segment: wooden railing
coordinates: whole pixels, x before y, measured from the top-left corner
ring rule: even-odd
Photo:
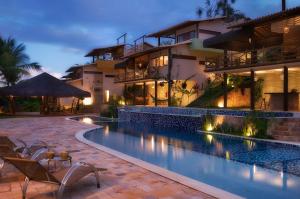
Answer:
[[[136,80],[151,79],[161,79],[164,74],[167,68],[168,67],[162,66],[164,67],[155,67],[148,65],[146,69],[136,69],[134,73],[133,69],[132,71],[127,71],[125,75],[125,73],[119,74],[117,74],[115,78],[115,82],[132,81]]]
[[[224,69],[225,67],[232,68],[238,68],[258,66],[263,65],[267,65],[281,63],[296,61],[300,61],[300,47],[296,46],[274,46],[272,47],[264,48],[250,51],[238,52],[229,52],[227,58],[223,56],[214,57],[206,58],[205,63],[207,71],[211,71],[215,70]]]

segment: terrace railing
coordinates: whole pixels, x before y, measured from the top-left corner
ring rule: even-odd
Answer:
[[[136,69],[135,72],[132,70],[126,72],[126,75],[125,73],[119,74],[117,74],[115,78],[115,82],[133,81],[137,80],[152,79],[159,79],[166,75],[167,69],[167,67],[155,67],[148,65],[147,68],[143,69]]]
[[[264,48],[250,51],[238,52],[229,52],[227,58],[221,56],[206,58],[205,62],[206,70],[209,71],[219,70],[223,69],[227,67],[231,69],[238,68],[252,67],[265,65],[285,63],[296,62],[300,61],[300,47],[296,46],[271,46],[273,47]]]

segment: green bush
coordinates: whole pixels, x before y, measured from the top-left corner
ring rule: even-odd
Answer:
[[[17,107],[20,107],[21,110],[25,112],[39,112],[40,110],[40,100],[37,98],[16,98],[16,102],[15,102]]]
[[[272,139],[272,137],[268,135],[267,134],[268,127],[270,118],[268,119],[260,117],[260,113],[258,112],[250,112],[249,115],[243,118],[243,122],[242,127],[236,127],[235,125],[224,122],[221,124],[216,124],[215,117],[209,114],[205,116],[204,117],[203,123],[202,130],[209,131],[213,131],[226,134],[230,134],[234,135],[250,137],[257,138],[268,139]]]
[[[117,118],[118,118],[118,107],[121,106],[120,102],[125,100],[121,97],[113,97],[111,98],[110,99],[108,105],[108,109],[105,111],[101,111],[100,116],[104,117]]]

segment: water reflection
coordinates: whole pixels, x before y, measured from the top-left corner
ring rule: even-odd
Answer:
[[[93,120],[92,119],[88,117],[84,117],[83,119],[82,117],[82,122],[83,122],[87,124],[93,124]]]
[[[300,193],[300,178],[294,175],[287,174],[284,169],[290,169],[285,162],[290,158],[295,158],[300,157],[300,151],[295,147],[290,148],[280,145],[267,144],[250,140],[234,139],[226,139],[221,136],[205,134],[197,134],[184,131],[180,131],[150,128],[143,125],[138,126],[112,123],[108,127],[109,133],[107,137],[105,133],[91,133],[88,138],[99,143],[132,156],[181,174],[186,176],[249,198],[286,198],[287,195],[289,199],[296,198]],[[269,167],[274,167],[273,170],[265,169]]]

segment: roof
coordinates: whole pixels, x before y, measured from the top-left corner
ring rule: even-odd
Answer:
[[[147,54],[159,51],[165,49],[170,48],[174,45],[165,45],[167,46],[162,46],[154,47],[143,51],[137,52],[123,57],[126,58],[130,58],[142,56]]]
[[[95,56],[103,53],[107,53],[111,51],[117,50],[117,49],[125,46],[125,44],[122,44],[118,45],[110,46],[106,47],[96,48],[92,50],[87,54],[86,53],[85,57]]]
[[[66,83],[52,76],[47,73],[43,73],[39,75],[27,80],[25,80],[13,86],[1,89],[4,93],[4,94],[8,96],[9,95],[21,97],[29,97],[36,96],[40,97],[42,96],[63,97],[91,97],[90,93],[77,88]]]
[[[248,20],[248,21],[230,26],[228,27],[231,28],[235,28],[247,26],[255,26],[270,22],[271,21],[283,19],[290,17],[291,17],[295,16],[300,15],[300,6],[299,6],[297,7],[296,7],[275,13],[257,18],[252,20]]]
[[[147,35],[147,37],[158,37],[164,35],[170,34],[170,33],[175,31],[175,30],[190,26],[201,22],[205,22],[219,20],[225,19],[225,17],[217,17],[215,18],[202,19],[194,20],[188,20],[174,25],[167,28],[161,30],[157,32],[152,33]]]
[[[77,65],[79,66],[73,66],[66,70],[66,72],[73,72],[78,69],[82,68],[84,66]]]
[[[204,39],[203,45],[205,48],[209,48],[224,49],[225,47],[229,50],[236,50],[245,49],[249,47],[249,37],[252,33],[252,30],[246,29],[238,29],[240,30],[235,30],[212,37],[205,40]]]

